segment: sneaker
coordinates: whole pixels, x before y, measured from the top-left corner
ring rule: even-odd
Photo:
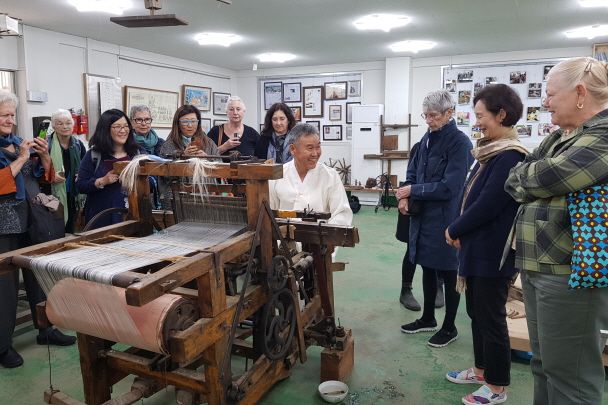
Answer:
[[[421,332],[431,332],[437,330],[437,325],[436,321],[423,321],[419,319],[411,323],[402,325],[400,329],[404,333],[411,334]]]
[[[476,375],[473,368],[471,368],[464,370],[460,371],[451,371],[446,374],[446,378],[451,382],[458,384],[484,384],[485,380],[483,376]]]
[[[76,341],[76,337],[63,334],[60,330],[53,328],[49,329],[51,330],[40,331],[36,339],[38,345],[45,345],[68,346],[73,345]]]
[[[23,359],[11,346],[7,351],[0,355],[0,364],[5,368],[15,368],[21,366],[23,363]]]
[[[447,346],[450,343],[458,339],[458,333],[456,329],[452,331],[448,331],[441,329],[431,337],[427,343],[430,346],[438,348]]]
[[[498,394],[493,393],[488,386],[484,385],[477,390],[471,394],[467,395],[462,398],[462,403],[466,405],[480,405],[497,404],[505,402],[507,398],[506,390]]]

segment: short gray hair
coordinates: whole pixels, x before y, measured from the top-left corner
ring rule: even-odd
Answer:
[[[0,89],[0,105],[5,104],[11,104],[16,108],[18,105],[18,99],[16,95],[9,91],[5,89]]]
[[[234,102],[240,102],[242,105],[245,112],[247,109],[245,104],[242,99],[238,96],[230,96],[227,101],[226,104],[225,110],[227,113],[230,104]]]
[[[297,143],[299,139],[305,136],[316,136],[320,137],[319,131],[316,126],[310,124],[304,123],[299,123],[292,128],[287,136],[286,143],[285,141],[286,146]]]
[[[455,104],[450,94],[447,90],[438,90],[429,93],[424,99],[422,104],[423,108],[423,112],[429,111],[444,112],[455,107]]]
[[[64,119],[69,119],[72,123],[73,125],[74,121],[73,118],[71,114],[68,110],[62,109],[60,109],[51,114],[51,123],[53,124],[57,121],[55,120]]]
[[[148,106],[144,105],[135,105],[131,107],[129,117],[132,120],[137,112],[147,112],[152,118],[152,114]]]

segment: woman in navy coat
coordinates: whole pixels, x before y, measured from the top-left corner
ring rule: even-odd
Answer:
[[[458,335],[454,322],[460,298],[455,289],[458,265],[456,249],[445,243],[444,230],[458,215],[460,206],[459,202],[467,172],[473,161],[470,152],[472,145],[468,137],[458,129],[453,119],[454,103],[449,92],[442,90],[429,93],[423,101],[423,117],[430,128],[421,140],[419,149],[408,168],[406,185],[398,189],[396,195],[399,200],[399,210],[405,213],[408,209],[408,205],[420,205],[420,213],[411,215],[410,230],[410,261],[423,267],[423,290],[424,300],[422,317],[416,321],[400,326],[403,333],[413,333],[437,330],[437,323],[434,315],[438,276],[444,279],[446,314],[441,329],[429,339],[428,344],[434,347],[442,347],[457,339]]]
[[[511,281],[516,271],[514,267],[514,251],[507,248],[506,255],[503,255],[507,242],[519,205],[503,188],[511,169],[524,159],[527,150],[519,141],[514,126],[521,117],[523,105],[516,91],[504,84],[485,86],[474,98],[475,112],[478,126],[484,135],[478,142],[473,154],[477,161],[467,180],[462,201],[462,214],[446,229],[445,238],[450,245],[459,248],[459,284],[465,289],[467,312],[471,320],[475,363],[473,367],[462,371],[451,371],[445,376],[449,381],[460,384],[467,383],[485,384],[478,390],[462,398],[463,404],[490,404],[504,402],[506,398],[505,388],[510,383],[510,347],[505,306]]]

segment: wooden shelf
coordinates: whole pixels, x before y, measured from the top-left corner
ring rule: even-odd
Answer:
[[[387,152],[382,153],[384,154],[364,154],[364,159],[368,159],[391,160],[405,160],[409,159],[409,151],[404,151],[404,153],[397,155],[393,153]]]
[[[384,128],[398,129],[403,128],[409,128],[418,127],[418,125],[406,124],[382,124],[381,127]]]

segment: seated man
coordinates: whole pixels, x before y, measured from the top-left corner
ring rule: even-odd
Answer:
[[[318,162],[321,155],[321,146],[319,133],[315,126],[307,124],[298,124],[291,131],[287,140],[293,160],[283,165],[283,179],[269,181],[270,201],[271,208],[277,210],[299,210],[312,209],[317,212],[326,212],[332,214],[327,223],[338,225],[351,225],[353,216],[344,187],[337,172],[332,168]]]

